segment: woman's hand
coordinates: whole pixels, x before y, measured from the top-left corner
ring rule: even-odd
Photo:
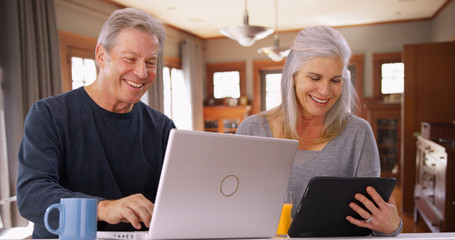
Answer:
[[[382,198],[373,187],[369,186],[366,190],[376,204],[376,205],[365,196],[359,193],[355,195],[355,199],[359,201],[363,204],[365,208],[360,207],[357,203],[351,202],[349,206],[363,218],[361,220],[353,218],[352,216],[347,216],[346,219],[353,224],[357,226],[370,229],[380,233],[389,234],[393,232],[398,229],[401,220],[397,212],[395,199],[391,196],[388,203],[383,200]]]

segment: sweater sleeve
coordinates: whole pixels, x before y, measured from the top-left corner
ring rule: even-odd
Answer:
[[[19,211],[22,216],[36,224],[42,225],[44,212],[51,204],[59,202],[60,198],[79,197],[93,197],[85,194],[73,192],[66,189],[59,184],[59,164],[61,164],[63,153],[61,152],[59,135],[49,108],[43,102],[38,102],[33,105],[26,118],[24,128],[24,135],[19,149],[18,158],[17,200]],[[51,214],[49,221],[51,225],[55,226],[58,222],[58,214]]]
[[[359,165],[356,176],[362,177],[363,176],[372,176],[379,177],[381,172],[380,165],[380,159],[377,145],[374,136],[373,132],[369,123],[362,119],[360,124],[364,125],[364,132],[363,137],[364,137],[360,159]],[[385,234],[380,232],[373,231],[372,234],[374,236],[389,237],[394,237],[401,233],[403,226],[401,219],[400,223],[397,229],[393,232],[389,234]]]
[[[360,155],[358,167],[356,171],[356,177],[379,177],[381,172],[380,165],[380,161],[378,149],[373,132],[369,123],[362,119],[357,118],[356,125],[361,128],[361,132],[359,140],[363,144],[359,144],[361,147],[360,151]]]

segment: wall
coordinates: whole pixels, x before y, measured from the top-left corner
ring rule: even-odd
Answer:
[[[440,14],[434,19],[432,27],[432,32],[433,42],[439,42],[448,41],[450,40],[455,41],[455,1],[453,0],[452,0]]]
[[[431,42],[431,21],[418,21],[414,22],[364,26],[336,28],[345,36],[354,54],[365,54],[364,85],[364,95],[367,97],[372,95],[372,53],[401,52],[403,44]],[[252,61],[268,58],[264,55],[257,53],[258,48],[269,46],[273,44],[273,36],[268,37],[259,41],[250,47],[243,47],[234,41],[229,39],[216,39],[207,41],[207,63],[238,61],[247,61],[247,94],[250,99],[252,98],[252,81],[253,77],[252,68]],[[297,34],[297,32],[290,32],[288,33],[280,33],[280,46],[291,46],[292,42]]]
[[[57,21],[57,29],[73,33],[90,37],[97,39],[102,26],[112,12],[120,7],[113,5],[101,0],[55,0],[55,5]],[[200,43],[205,49],[205,41],[197,37],[169,26],[166,26],[167,33],[166,36],[166,40],[164,50],[165,55],[178,58],[180,57],[179,50],[179,43],[186,39],[190,38]]]
[[[354,54],[365,54],[364,85],[364,97],[372,96],[372,53],[400,52],[404,44],[422,43],[436,41],[447,41],[450,37],[455,35],[455,1],[451,1],[449,5],[433,20],[363,26],[337,28],[345,36],[352,49]],[[273,45],[273,36],[257,41],[252,47],[243,47],[232,40],[225,38],[221,38],[204,40],[187,33],[168,26],[166,43],[164,49],[164,55],[174,57],[180,57],[179,43],[188,38],[192,38],[201,44],[205,50],[205,58],[207,63],[212,63],[246,61],[247,95],[251,100],[253,96],[253,61],[268,59],[265,55],[259,54],[257,49]],[[119,7],[100,0],[96,1],[55,0],[58,25],[58,29],[96,38],[103,23],[112,11]],[[291,32],[279,33],[281,47],[290,46],[298,32]]]

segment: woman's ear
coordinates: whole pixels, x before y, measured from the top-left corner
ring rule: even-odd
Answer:
[[[95,60],[98,65],[101,68],[99,69],[103,69],[107,60],[107,54],[105,48],[101,45],[103,44],[98,44],[96,47],[95,56]]]

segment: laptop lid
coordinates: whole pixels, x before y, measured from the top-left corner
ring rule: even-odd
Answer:
[[[275,236],[293,162],[298,144],[296,140],[290,140],[194,131],[173,129],[170,134],[153,213],[148,238],[156,239],[235,238],[259,238]]]
[[[356,202],[361,206],[363,205],[353,198],[356,193],[361,193],[371,199],[366,192],[366,186],[373,186],[382,198],[388,201],[392,193],[396,183],[395,178],[363,177],[321,177],[313,177],[308,184],[290,227],[288,233],[289,237],[324,237],[347,236],[365,236],[371,234],[371,229],[357,227],[345,219],[347,215],[353,216],[354,218],[361,219],[359,215],[349,207],[349,202]]]

